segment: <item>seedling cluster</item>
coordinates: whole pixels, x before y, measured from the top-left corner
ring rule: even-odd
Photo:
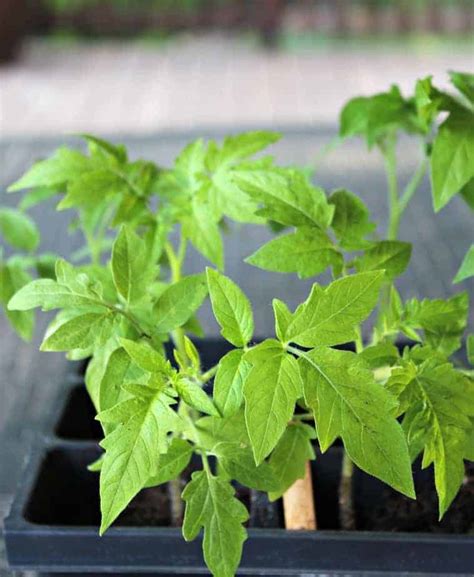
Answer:
[[[342,110],[340,137],[360,136],[383,155],[387,172],[390,219],[386,239],[380,239],[365,204],[351,191],[339,189],[329,194],[312,183],[303,169],[278,166],[271,157],[258,154],[280,138],[276,133],[259,131],[225,138],[222,144],[198,140],[185,147],[170,169],[142,160],[130,161],[124,148],[85,134],[87,154],[62,146],[50,158],[37,162],[9,191],[28,189],[17,209],[0,209],[0,230],[6,241],[22,252],[1,261],[1,301],[12,324],[23,338],[30,339],[34,324],[33,308],[59,309],[40,346],[43,351],[66,351],[70,360],[89,359],[85,383],[104,433],[102,457],[90,467],[100,472],[101,533],[105,532],[142,488],[177,482],[194,455],[201,463],[188,480],[182,496],[184,503],[183,537],[192,541],[204,529],[204,561],[216,577],[232,577],[238,568],[246,535],[247,508],[236,497],[233,481],[266,493],[275,501],[305,474],[307,460],[315,459],[315,439],[324,453],[340,438],[345,448],[345,477],[350,479],[353,464],[404,494],[415,498],[411,463],[422,454],[421,467],[433,464],[441,517],[463,483],[464,459],[474,460],[474,383],[471,371],[456,366],[450,358],[461,347],[468,316],[468,294],[463,291],[448,299],[402,301],[394,283],[408,266],[412,246],[397,239],[400,220],[429,168],[434,208],[440,211],[457,193],[474,209],[474,76],[452,72],[455,95],[436,89],[429,77],[417,82],[413,96],[406,99],[395,85],[387,92],[351,100]],[[246,259],[251,266],[310,279],[330,269],[334,280],[325,287],[315,282],[307,298],[293,312],[283,301],[274,298],[275,336],[255,345],[252,305],[238,285],[224,274],[223,226],[227,220],[270,226],[280,233]],[[55,197],[58,210],[73,209],[86,243],[68,262],[53,255],[38,255],[39,232],[27,213],[30,207]],[[223,337],[235,347],[210,369],[203,371],[198,350],[188,335],[203,335],[196,313],[208,296]],[[421,141],[421,162],[404,191],[398,191],[396,139],[404,132]],[[185,275],[182,265],[190,245],[210,262],[202,274]],[[474,274],[474,251],[471,247],[454,280],[460,282]],[[364,343],[360,326],[377,310],[370,339]],[[399,351],[395,342],[406,336],[416,344]],[[173,342],[173,359],[165,357],[166,342]],[[473,335],[467,339],[471,364],[474,356]],[[353,342],[353,351],[336,348]]]

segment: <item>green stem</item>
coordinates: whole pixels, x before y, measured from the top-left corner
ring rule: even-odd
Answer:
[[[397,238],[400,219],[399,206],[397,173],[396,150],[396,142],[395,135],[391,135],[387,140],[386,145],[382,149],[386,171],[388,191],[389,209],[389,222],[387,236],[388,240],[393,240]]]
[[[211,368],[200,376],[200,382],[203,384],[207,383],[210,380],[214,377],[218,369],[219,363],[218,363]]]
[[[340,525],[342,530],[353,530],[355,527],[355,518],[352,491],[353,486],[352,481],[354,468],[353,463],[345,451],[344,451],[343,455],[341,475],[341,479],[339,487],[339,505]]]
[[[134,318],[132,314],[127,311],[116,306],[102,301],[97,302],[105,306],[109,309],[125,317],[135,328],[139,333],[147,338],[151,338],[151,335],[141,327],[140,323]]]
[[[314,420],[314,416],[312,413],[306,412],[308,413],[304,413],[294,414],[293,419],[295,421],[303,421],[307,420],[311,421]]]
[[[181,237],[178,252],[176,253],[171,243],[167,242],[165,245],[165,250],[169,263],[171,271],[171,275],[170,282],[173,284],[181,280],[181,272],[186,252],[187,245],[185,237]],[[189,362],[189,361],[184,344],[184,338],[185,334],[183,329],[181,327],[174,330],[171,335],[175,345],[178,351],[185,362]]]
[[[399,217],[401,217],[406,209],[415,193],[419,187],[427,171],[429,164],[429,159],[425,157],[415,172],[413,176],[405,188],[400,200],[399,205]]]
[[[188,406],[184,403],[180,403],[180,409],[183,416],[188,423],[192,431],[194,439],[194,444],[198,447],[202,447],[203,445],[201,441],[199,431],[196,426],[189,411]],[[201,448],[200,453],[204,469],[205,469],[207,473],[212,474],[207,454],[205,450]]]

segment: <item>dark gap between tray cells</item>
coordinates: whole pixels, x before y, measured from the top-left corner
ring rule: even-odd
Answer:
[[[415,502],[397,493],[376,479],[356,469],[354,481],[354,498],[357,529],[362,530],[471,534],[474,530],[474,467],[471,463],[467,468],[466,482],[441,523],[437,522],[437,499],[434,489],[432,469],[422,471],[416,466],[415,482],[419,500]],[[99,447],[86,447],[63,447],[50,450],[45,456],[24,514],[27,520],[36,524],[78,526],[98,526],[100,521],[99,490],[99,474],[87,471],[87,466],[100,455]],[[338,513],[338,486],[340,475],[342,452],[340,448],[333,448],[323,455],[319,453],[312,465],[318,527],[323,530],[339,530]],[[130,526],[169,526],[169,504],[166,485],[141,491],[117,521],[115,525]],[[236,485],[237,495],[249,509],[251,519],[248,526],[284,528],[281,501],[269,506],[266,496],[260,493],[251,493],[247,488]],[[195,465],[187,471],[187,475],[200,466],[197,460]]]
[[[88,471],[87,466],[101,455],[99,447],[90,447],[62,447],[49,450],[42,461],[38,475],[24,513],[25,520],[40,525],[95,526],[100,525],[99,473]],[[117,520],[114,526],[133,526],[137,527],[170,526],[170,506],[166,484],[157,487],[142,490],[133,500]],[[283,528],[283,519],[281,502],[270,504],[266,495],[262,493],[251,492],[248,488],[236,485],[237,496],[246,506],[250,514],[249,527]],[[201,468],[197,457],[183,475],[184,480],[189,479],[192,472]]]

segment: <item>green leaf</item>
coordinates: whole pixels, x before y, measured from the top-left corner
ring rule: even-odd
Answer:
[[[474,244],[472,244],[465,256],[461,265],[454,279],[453,283],[458,283],[463,281],[474,276]]]
[[[237,173],[234,179],[238,186],[258,202],[263,203],[264,207],[257,214],[285,225],[292,226],[317,226],[324,229],[328,227],[333,217],[334,208],[329,205],[323,190],[312,185],[303,174],[295,170],[270,170],[266,169]]]
[[[127,373],[129,372],[132,364],[130,356],[124,348],[120,347],[111,352],[106,361],[103,374],[99,381],[98,404],[98,411],[104,411],[111,408],[119,402],[123,400],[126,394],[122,387],[123,383],[125,382]]]
[[[474,334],[470,334],[467,339],[467,355],[468,361],[473,367],[474,365]]]
[[[236,443],[244,447],[250,447],[250,442],[245,421],[245,416],[243,408],[228,417],[216,417],[208,416],[200,418],[196,423],[199,434],[200,441],[206,449],[212,452],[218,443],[224,443],[229,442]]]
[[[212,269],[207,268],[207,282],[212,306],[214,314],[221,327],[221,333],[224,338],[237,347],[243,347],[249,342],[253,335],[254,324],[252,310],[249,300],[243,292],[231,279]]]
[[[103,455],[101,455],[101,456],[87,466],[87,470],[91,472],[100,472],[103,462]]]
[[[40,239],[39,232],[35,224],[29,216],[17,210],[9,208],[0,208],[0,234],[4,237],[6,241],[14,247],[31,252],[35,251],[39,243]]]
[[[296,480],[304,478],[305,474],[307,461],[315,459],[315,454],[312,446],[312,442],[316,437],[314,429],[308,425],[301,423],[296,423],[288,426],[272,454],[270,460],[270,466],[278,480],[279,487],[277,491],[272,491],[269,496],[271,501],[277,500],[291,487]]]
[[[334,216],[331,225],[342,248],[349,250],[359,250],[367,248],[371,245],[371,241],[365,240],[366,236],[374,232],[376,225],[369,221],[369,211],[363,202],[353,193],[344,189],[340,189],[332,193],[329,199],[329,203],[335,206]]]
[[[450,70],[449,75],[452,83],[465,97],[471,104],[474,104],[474,74],[470,73],[467,73],[451,71]]]
[[[187,276],[176,283],[171,285],[165,290],[156,303],[153,310],[156,321],[154,325],[155,329],[158,333],[166,333],[185,324],[202,304],[208,292],[205,274]]]
[[[409,443],[423,449],[424,453],[422,466],[427,467],[433,463],[435,471],[435,483],[439,499],[439,509],[441,518],[456,495],[463,481],[464,475],[464,460],[468,438],[472,428],[472,418],[474,414],[474,383],[453,367],[450,363],[436,358],[428,351],[428,359],[417,366],[412,363],[394,371],[393,377],[387,385],[392,388],[392,380],[398,381],[397,389],[403,412],[407,411],[403,423]]]
[[[85,286],[82,293],[76,292],[70,289],[66,286],[51,279],[39,279],[32,281],[20,289],[11,299],[8,304],[9,310],[17,310],[24,311],[39,307],[46,311],[58,308],[71,307],[87,307],[100,304],[97,297],[91,294]]]
[[[474,114],[467,111],[452,112],[439,128],[438,133],[433,143],[433,148],[431,156],[431,171],[433,202],[436,213],[447,204],[453,196],[463,188],[474,176]]]
[[[176,430],[179,425],[178,416],[169,406],[174,401],[163,393],[162,387],[153,388],[143,385],[137,385],[133,388],[135,396],[122,402],[107,410],[100,413],[97,417],[102,423],[112,423],[118,425],[100,444],[106,451],[100,475],[100,495],[102,519],[100,532],[101,536],[138,492],[147,485],[150,479],[158,473],[159,454],[166,453],[168,449],[168,433]]]
[[[147,343],[143,341],[139,342],[123,338],[121,338],[120,341],[130,358],[142,369],[151,373],[160,373],[168,376],[172,371],[171,365],[164,356],[164,355],[158,352]]]
[[[69,183],[66,194],[57,207],[58,211],[75,207],[88,208],[92,207],[101,202],[108,197],[113,195],[127,192],[128,188],[122,177],[119,176],[106,168],[102,168],[93,171],[89,171],[79,176]]]
[[[54,187],[65,183],[76,178],[86,171],[93,169],[94,166],[89,158],[77,151],[63,147],[57,150],[51,158],[37,162],[24,176],[8,188],[8,192],[14,192],[23,189],[43,186]]]
[[[245,486],[262,492],[277,491],[281,488],[277,476],[268,463],[264,462],[257,467],[251,450],[242,446],[235,442],[222,442],[214,446],[213,451],[218,457],[219,464],[230,479],[233,479]]]
[[[229,482],[214,476],[204,471],[194,472],[182,495],[186,503],[186,507],[183,528],[183,535],[186,541],[194,540],[198,535],[201,529],[204,528],[204,534],[203,549],[206,564],[214,576],[225,577],[234,577],[240,562],[243,544],[246,539],[246,530],[242,525],[248,518],[248,514],[244,505],[234,497],[234,490]]]
[[[279,133],[267,131],[251,131],[235,135],[226,137],[221,147],[216,146],[215,143],[211,142],[208,149],[206,157],[206,163],[209,170],[214,171],[218,168],[244,160],[279,140],[281,136]]]
[[[461,338],[467,325],[469,309],[469,298],[467,292],[462,292],[446,300],[438,299],[425,299],[421,301],[414,299],[406,301],[402,317],[402,330],[406,333],[406,328],[423,330],[426,343],[449,356],[461,346]]]
[[[320,348],[303,354],[299,362],[303,376],[305,401],[314,412],[318,438],[322,451],[326,451],[337,437],[341,437],[349,457],[359,468],[387,483],[397,490],[410,497],[415,497],[407,443],[401,427],[395,418],[397,403],[394,397],[375,381],[372,373],[354,353],[327,348]]]
[[[215,221],[209,206],[198,201],[192,203],[192,213],[183,220],[182,225],[182,231],[185,237],[189,239],[195,248],[219,269],[222,270],[224,266],[223,258],[223,244],[218,225]]]
[[[219,413],[211,399],[197,383],[185,378],[181,378],[176,381],[175,386],[176,390],[183,401],[191,407],[201,412],[211,415],[218,416]]]
[[[278,339],[282,342],[286,342],[286,336],[288,328],[294,318],[292,314],[285,303],[278,299],[273,299],[272,303],[275,320],[275,332]]]
[[[193,454],[193,446],[185,440],[178,438],[174,438],[171,443],[167,452],[158,456],[157,474],[150,478],[145,487],[154,487],[168,482],[179,477],[182,472],[186,469],[190,462]]]
[[[326,233],[317,228],[302,227],[292,233],[275,238],[266,244],[244,261],[265,270],[283,273],[297,273],[300,278],[306,278],[320,274],[329,266],[341,267],[342,257]]]
[[[440,93],[433,88],[432,81],[432,77],[428,76],[416,82],[415,91],[415,102],[418,115],[424,129],[428,132],[439,111],[442,104],[443,98]]]
[[[112,265],[114,283],[121,296],[129,303],[137,302],[145,296],[149,285],[154,276],[155,272],[154,264],[148,263],[146,246],[143,240],[136,235],[131,228],[127,226],[123,226],[113,245],[111,266]]]
[[[244,352],[241,350],[233,350],[221,358],[214,381],[213,394],[215,404],[223,416],[230,416],[236,413],[241,406],[243,398],[243,385],[250,369],[250,364],[243,359]]]
[[[348,102],[342,110],[340,118],[340,136],[345,137],[357,135],[365,137],[369,148],[395,130],[402,130],[409,133],[422,131],[418,121],[414,102],[403,98],[397,86],[393,86],[389,92],[379,93],[369,97],[357,97]]]
[[[359,355],[366,363],[369,368],[374,369],[386,366],[391,366],[399,360],[399,352],[396,346],[389,342],[382,342],[365,348]]]
[[[412,249],[411,244],[406,242],[384,240],[374,244],[373,247],[365,251],[363,255],[355,260],[355,267],[358,272],[372,271],[377,270],[385,270],[386,280],[391,281],[403,273],[406,269],[410,260]]]
[[[297,362],[291,355],[285,354],[283,350],[267,349],[265,357],[252,366],[244,385],[245,415],[248,432],[252,446],[256,464],[259,465],[277,444],[293,414],[296,401],[302,394],[302,383]]]
[[[286,340],[294,342],[305,347],[341,344],[355,340],[356,330],[362,321],[366,319],[372,311],[377,303],[381,285],[384,279],[384,271],[375,271],[352,275],[336,280],[324,289],[319,285],[315,283],[307,300],[296,311],[286,333]]]
[[[58,194],[58,189],[51,187],[38,187],[31,190],[23,195],[18,207],[21,211],[27,210],[41,203]]]
[[[460,194],[466,203],[470,208],[470,209],[474,211],[474,178],[473,178],[465,185],[463,187],[460,191]]]
[[[51,333],[46,335],[40,348],[43,351],[66,351],[74,349],[84,349],[92,345],[103,336],[104,332],[110,332],[110,323],[114,316],[109,312],[106,313],[89,313],[78,315],[63,323]]]
[[[34,314],[30,311],[22,311],[10,310],[6,308],[9,301],[16,292],[31,281],[31,276],[18,265],[7,263],[0,263],[0,302],[5,308],[5,312],[8,319],[13,327],[24,340],[31,340],[34,328]]]

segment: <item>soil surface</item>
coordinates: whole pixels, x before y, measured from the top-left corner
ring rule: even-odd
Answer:
[[[170,506],[167,492],[166,485],[155,487],[142,490],[132,501],[120,516],[116,524],[120,526],[136,526],[140,527],[147,526],[169,526],[170,522]]]
[[[357,521],[357,529],[380,531],[474,534],[474,463],[468,463],[466,467],[466,475],[464,483],[460,491],[440,523],[438,519],[438,499],[434,487],[433,481],[429,482],[416,482],[417,501],[410,499],[388,488],[384,489],[383,501],[380,505],[371,508],[362,515],[358,515]]]

